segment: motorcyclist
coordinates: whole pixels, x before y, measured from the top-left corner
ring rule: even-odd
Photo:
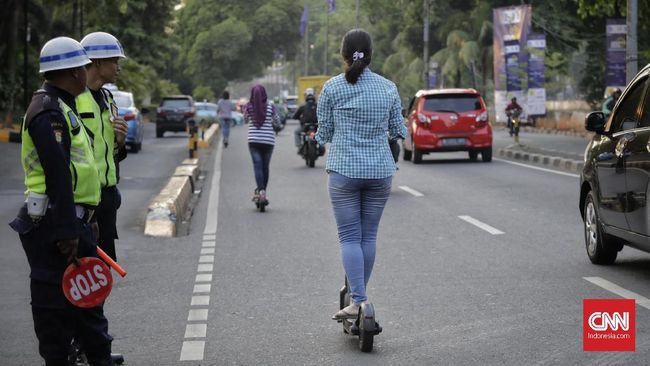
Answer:
[[[298,119],[301,125],[294,131],[295,145],[299,148],[298,153],[300,155],[300,149],[302,145],[301,133],[305,132],[305,127],[312,124],[317,125],[318,122],[316,113],[317,105],[315,96],[313,88],[307,88],[304,93],[306,102],[301,106],[297,110],[292,119]]]
[[[607,118],[610,115],[617,101],[620,97],[622,93],[622,92],[620,88],[616,88],[611,92],[610,96],[607,97],[603,103],[602,107],[602,111],[605,115]]]
[[[516,133],[515,128],[513,121],[513,116],[518,117],[521,113],[523,109],[517,102],[517,98],[513,97],[510,104],[506,107],[505,112],[508,117],[507,125],[508,127],[510,136],[512,136]]]

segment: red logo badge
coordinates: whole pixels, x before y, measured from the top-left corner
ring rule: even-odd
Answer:
[[[71,263],[64,273],[62,284],[64,295],[73,305],[83,308],[89,308],[94,307],[102,303],[108,296],[112,288],[112,276],[110,271],[104,262],[97,258],[89,257],[79,258],[79,267]]]
[[[635,299],[583,299],[583,351],[635,351]]]

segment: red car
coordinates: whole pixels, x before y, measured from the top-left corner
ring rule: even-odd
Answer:
[[[488,119],[487,109],[484,101],[479,92],[473,89],[436,89],[434,90],[419,90],[411,101],[407,112],[405,121],[409,133],[403,144],[404,154],[404,160],[412,160],[416,164],[421,163],[423,154],[434,152],[468,151],[470,160],[476,160],[480,152],[483,161],[488,162],[492,160],[492,129]]]

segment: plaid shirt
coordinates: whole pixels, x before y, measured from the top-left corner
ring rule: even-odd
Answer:
[[[320,144],[331,143],[325,170],[333,171],[350,178],[375,179],[385,178],[393,175],[396,169],[387,138],[406,138],[407,130],[403,122],[399,93],[394,83],[374,73],[367,68],[362,73],[356,84],[351,84],[346,81],[344,73],[336,76],[326,82],[320,95],[317,108],[318,126],[316,138]]]

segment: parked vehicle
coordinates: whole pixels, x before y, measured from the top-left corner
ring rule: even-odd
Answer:
[[[203,102],[195,102],[196,111],[196,115],[195,119],[198,121],[200,126],[209,126],[213,124],[218,122],[217,109],[217,105],[213,103]]]
[[[232,119],[235,121],[235,125],[243,125],[244,123],[244,117],[242,113],[237,111],[232,111],[231,114]]]
[[[195,102],[191,96],[183,95],[163,97],[157,112],[156,121],[156,137],[161,139],[166,131],[179,132],[186,131],[189,123],[194,123],[196,111]]]
[[[646,252],[650,252],[650,212],[649,208],[650,186],[650,109],[650,63],[631,81],[616,103],[608,119],[602,111],[592,112],[585,118],[585,128],[596,133],[585,150],[585,161],[580,180],[580,212],[583,218],[586,249],[590,261],[595,264],[611,264],[615,262],[618,253],[626,245],[633,247]]]
[[[404,160],[412,160],[416,164],[422,163],[422,155],[434,152],[468,151],[470,160],[476,160],[480,152],[483,162],[488,162],[492,160],[492,129],[488,119],[487,109],[484,101],[479,92],[473,89],[437,89],[435,90],[421,90],[413,97],[407,110],[405,122],[408,130],[407,138],[403,141]]]
[[[133,95],[131,92],[113,90],[112,92],[115,103],[118,108],[118,115],[126,121],[128,125],[128,132],[126,138],[126,144],[130,149],[131,152],[136,153],[142,149],[142,145],[144,130],[142,113],[147,113],[149,113],[147,109],[143,108],[142,112],[135,106]]]
[[[294,95],[291,95],[286,97],[286,105],[290,115],[293,116],[299,107],[298,102],[298,97]]]

